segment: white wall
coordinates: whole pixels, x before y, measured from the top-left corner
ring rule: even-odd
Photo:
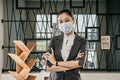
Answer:
[[[3,42],[3,24],[1,23],[1,19],[3,19],[3,0],[0,0],[0,77],[1,79],[2,68],[3,64],[2,66],[3,62],[2,64],[3,60],[3,52],[2,48]]]

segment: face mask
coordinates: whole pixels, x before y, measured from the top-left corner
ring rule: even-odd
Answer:
[[[60,31],[61,31],[66,34],[70,33],[71,32],[73,28],[73,24],[70,22],[67,22],[59,24],[59,27]]]

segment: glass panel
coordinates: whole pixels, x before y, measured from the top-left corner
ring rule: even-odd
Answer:
[[[37,51],[45,51],[46,49],[46,41],[36,41],[37,46],[36,47]]]

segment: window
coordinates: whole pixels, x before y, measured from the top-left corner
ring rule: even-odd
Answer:
[[[36,38],[40,40],[37,40],[36,43],[36,50],[39,51],[46,51],[48,45],[51,37],[52,35],[52,30],[50,26],[50,15],[37,15],[36,20],[37,18],[36,27]]]

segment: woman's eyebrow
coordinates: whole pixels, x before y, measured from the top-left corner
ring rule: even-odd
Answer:
[[[65,18],[65,20],[68,19],[70,18]]]
[[[58,20],[61,22],[63,20]]]
[[[65,18],[64,20],[69,20],[69,18]],[[59,21],[64,21],[60,19]]]

